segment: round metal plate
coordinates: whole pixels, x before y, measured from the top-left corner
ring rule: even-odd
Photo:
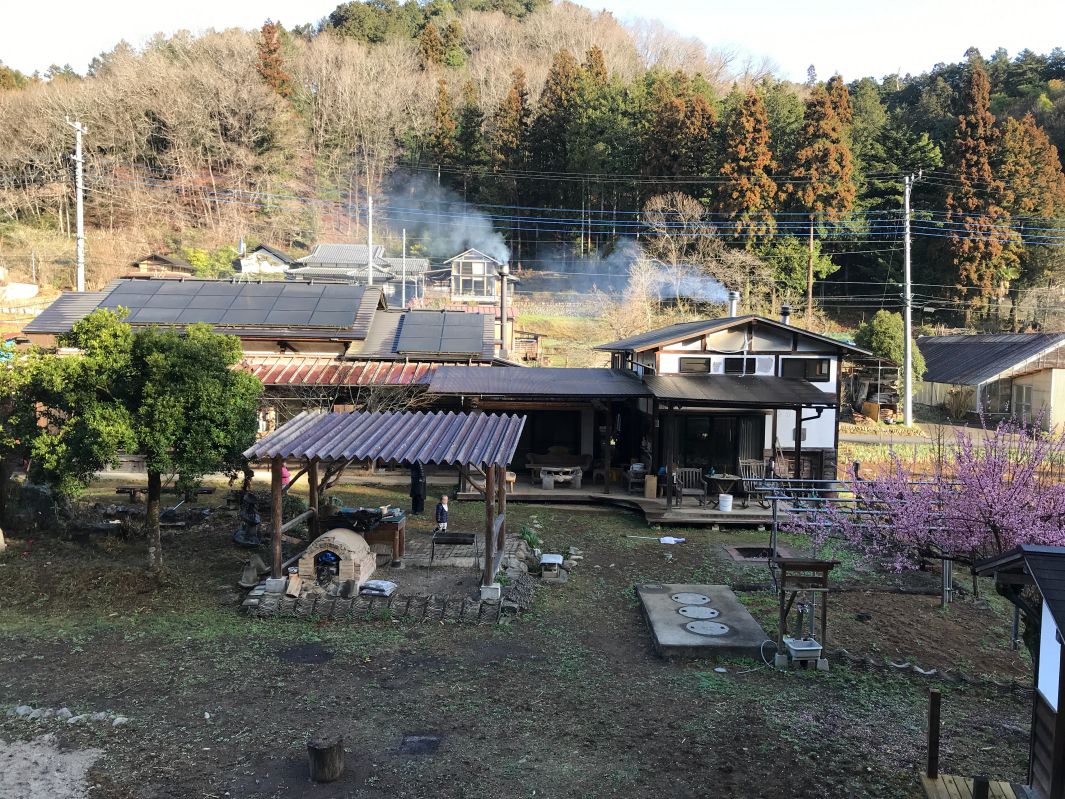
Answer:
[[[719,636],[728,633],[731,629],[726,625],[718,622],[706,620],[698,620],[687,623],[684,627],[689,631],[697,635],[710,636]]]
[[[676,602],[682,605],[705,605],[709,604],[711,600],[708,596],[702,594],[690,592],[682,592],[671,595],[671,599]]]
[[[695,619],[714,619],[720,615],[719,611],[713,608],[706,606],[685,606],[678,609],[678,613],[688,618]]]

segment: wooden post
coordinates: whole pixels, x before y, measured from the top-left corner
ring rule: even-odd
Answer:
[[[497,510],[498,516],[503,517],[503,521],[500,525],[496,544],[497,552],[503,553],[505,546],[506,524],[505,518],[506,508],[506,466],[494,467],[498,469],[497,476],[496,494]]]
[[[938,689],[930,689],[929,694],[928,739],[926,776],[933,781],[938,777],[939,761],[941,693]]]
[[[342,737],[337,736],[332,738],[324,738],[311,739],[307,744],[309,762],[310,780],[317,782],[332,782],[340,778],[344,771],[344,754]]]
[[[795,418],[794,439],[793,443],[794,449],[794,457],[793,476],[796,481],[801,479],[802,423],[802,406],[795,407]]]
[[[272,517],[271,521],[272,535],[272,553],[273,559],[271,574],[273,578],[280,578],[282,574],[281,566],[282,562],[282,502],[283,498],[282,459],[279,455],[272,459],[271,472],[271,485]]]
[[[485,469],[485,560],[482,584],[486,586],[491,585],[495,582],[495,561],[494,546],[495,542],[494,525],[494,485],[495,467],[490,466]]]
[[[310,540],[312,541],[318,538],[321,533],[319,509],[319,486],[318,463],[317,459],[311,459],[308,463],[307,471],[308,487],[309,495],[308,502],[309,508],[315,512],[309,523]]]
[[[613,451],[611,442],[614,436],[614,416],[612,403],[607,402],[607,423],[606,427],[607,431],[606,439],[604,443],[604,494],[610,494],[610,475]]]

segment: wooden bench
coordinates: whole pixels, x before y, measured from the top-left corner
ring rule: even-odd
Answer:
[[[436,532],[432,535],[430,558],[429,565],[432,565],[435,555],[435,548],[437,544],[446,545],[455,545],[470,546],[475,544],[476,538],[476,534],[472,533]]]

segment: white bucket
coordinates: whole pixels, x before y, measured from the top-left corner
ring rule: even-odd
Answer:
[[[731,512],[733,507],[733,495],[725,493],[719,494],[718,504],[719,510],[725,512]]]

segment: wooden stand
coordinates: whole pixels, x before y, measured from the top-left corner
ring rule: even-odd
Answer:
[[[342,776],[344,769],[344,754],[342,737],[337,736],[332,738],[321,738],[311,739],[307,745],[309,762],[310,780],[317,782],[333,782]]]
[[[799,593],[806,592],[821,594],[820,623],[820,642],[822,654],[818,664],[820,669],[827,635],[827,616],[828,574],[840,562],[807,558],[786,558],[776,557],[771,559],[770,566],[776,570],[779,593],[779,610],[777,644],[777,657],[786,656],[787,650],[784,640],[787,632],[787,618]]]

